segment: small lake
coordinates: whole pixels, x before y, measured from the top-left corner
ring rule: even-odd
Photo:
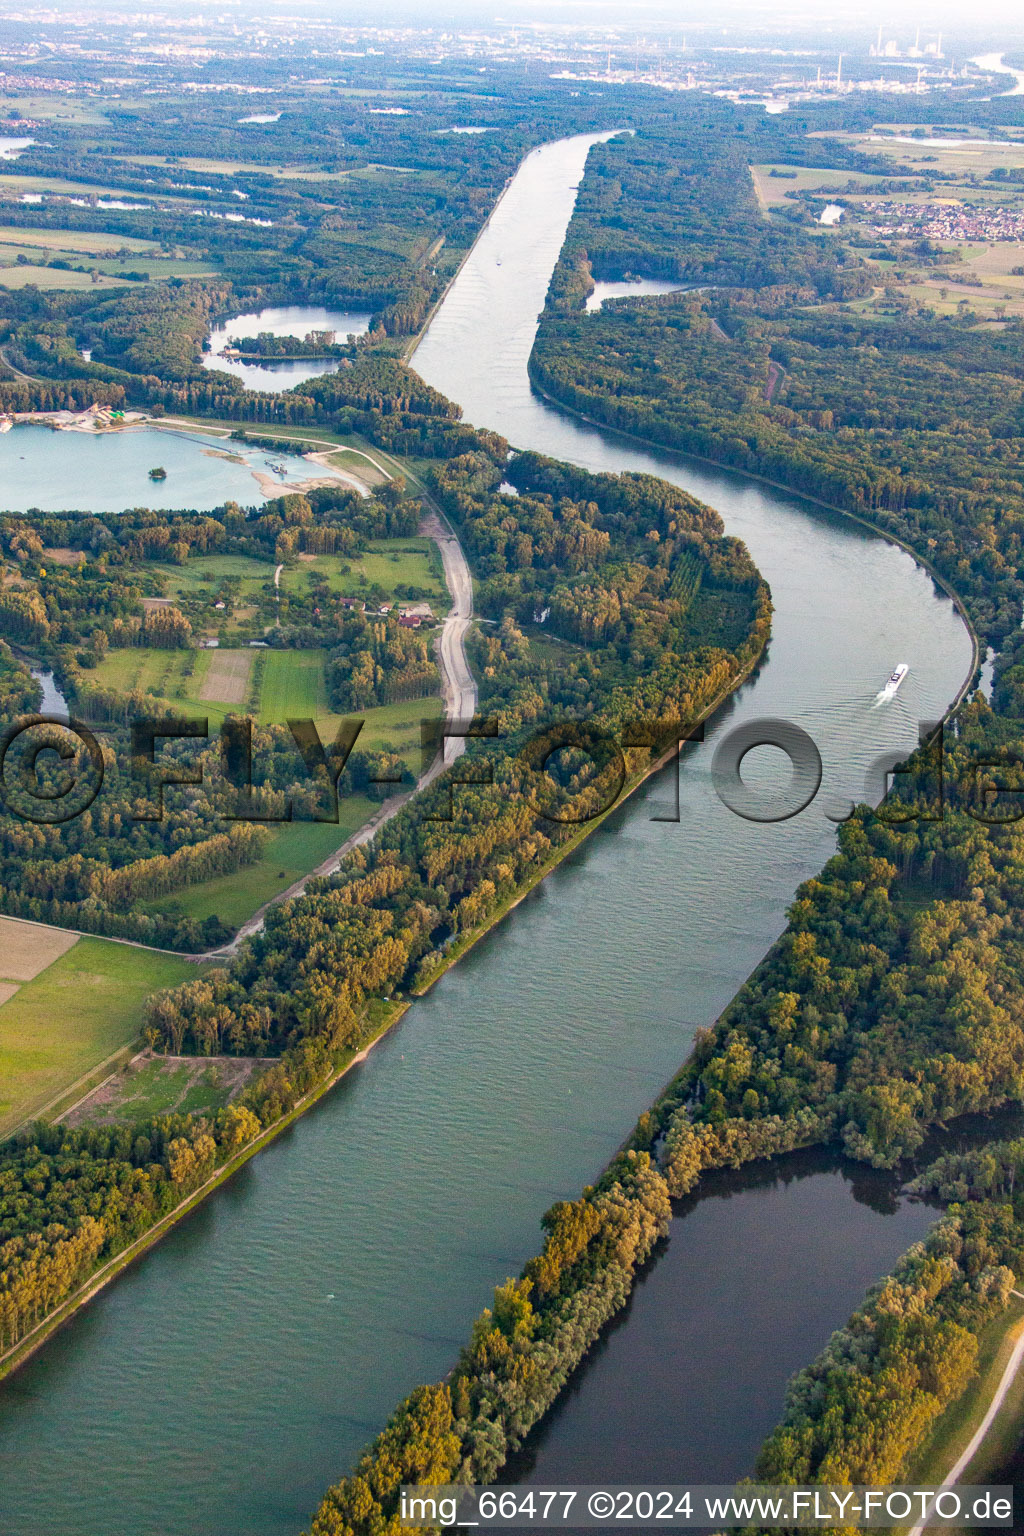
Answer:
[[[605,302],[612,299],[627,298],[673,293],[685,291],[688,285],[666,280],[644,278],[627,281],[596,282],[594,289],[586,301],[586,310],[592,312],[600,310]]]
[[[819,218],[819,223],[826,226],[833,226],[839,223],[845,210],[843,206],[834,203],[830,203],[825,206]]]
[[[313,306],[284,306],[266,308],[258,312],[238,315],[224,321],[210,333],[209,352],[203,359],[204,367],[231,374],[243,381],[247,388],[262,392],[275,392],[288,389],[308,379],[338,370],[338,360],[307,358],[256,363],[227,359],[218,355],[225,346],[242,337],[251,337],[267,331],[276,336],[295,336],[303,339],[312,330],[333,330],[339,340],[368,332],[371,315],[369,311],[339,311]]]
[[[35,140],[30,137],[18,137],[0,136],[0,159],[14,159],[24,150],[34,144]]]
[[[209,510],[233,499],[245,506],[259,505],[266,499],[254,472],[271,473],[270,460],[284,466],[286,473],[280,478],[281,489],[310,477],[310,466],[297,456],[270,455],[266,450],[222,439],[150,427],[127,428],[120,432],[55,431],[46,425],[20,424],[0,437],[0,510],[22,512],[34,507],[44,511],[121,512],[129,508]],[[161,466],[168,472],[165,480],[151,481],[148,471]]]
[[[647,1479],[725,1484],[752,1470],[760,1446],[781,1415],[787,1380],[822,1349],[833,1331],[860,1303],[867,1288],[890,1269],[905,1248],[922,1238],[941,1212],[900,1196],[897,1177],[845,1162],[817,1151],[705,1177],[703,1194],[676,1206],[666,1248],[640,1279],[626,1308],[602,1335],[554,1408],[499,1477],[502,1482],[643,1482]]]

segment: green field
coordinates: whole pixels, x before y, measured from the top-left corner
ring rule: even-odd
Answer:
[[[264,653],[265,667],[259,702],[259,721],[265,724],[284,724],[289,718],[334,719],[327,697],[325,673],[326,652],[322,650],[272,650]]]
[[[174,600],[181,594],[193,596],[204,588],[209,588],[212,595],[226,580],[231,582],[243,601],[251,601],[260,595],[267,584],[273,585],[275,567],[274,563],[239,555],[210,555],[191,558],[182,566],[153,563],[152,568],[165,578],[167,596]],[[231,455],[232,445],[228,442],[219,442],[212,452]]]
[[[107,118],[97,100],[77,99],[62,93],[47,92],[4,94],[4,108],[17,111],[22,118],[39,118],[85,125],[107,126]],[[127,104],[127,97],[121,97],[121,104]]]
[[[129,648],[110,651],[88,675],[96,685],[122,693],[144,690],[180,712],[208,717],[214,730],[228,714],[247,711],[246,699],[231,700],[201,695],[214,690],[215,669],[234,657],[241,657],[252,666],[246,697],[259,678],[255,668],[263,667],[256,715],[261,724],[285,724],[289,718],[315,719],[323,737],[333,735],[342,719],[349,718],[332,710],[327,697],[324,650],[159,650]],[[381,706],[361,712],[365,722],[358,745],[365,750],[395,749],[407,760],[414,774],[419,772],[420,718],[435,718],[441,713],[441,699],[434,697]]]
[[[68,1117],[70,1125],[136,1123],[171,1114],[211,1113],[232,1100],[250,1081],[259,1068],[252,1059],[218,1060],[214,1062],[200,1058],[192,1061],[143,1057],[126,1068]]]
[[[344,715],[332,712],[327,701],[323,666],[326,653],[322,651],[271,651],[264,652],[266,667],[261,692],[259,718],[262,723],[283,723],[289,718],[311,718],[316,721],[322,737],[334,734],[343,719],[359,717],[364,723],[356,744],[362,751],[393,750],[403,757],[413,773],[418,775],[421,769],[421,720],[438,718],[443,710],[440,698],[432,697],[385,705]]]
[[[143,201],[147,203],[181,201],[181,197],[155,193],[138,194],[109,183],[96,183],[56,176],[34,175],[0,174],[0,187],[9,193],[36,193],[105,198],[129,201]]]
[[[289,180],[340,181],[350,176],[360,174],[360,169],[333,171],[326,171],[314,165],[302,164],[284,165],[200,157],[183,157],[174,163],[182,170],[224,176],[257,175]],[[130,155],[120,154],[113,157],[132,165],[164,167],[168,163],[166,157],[155,155]],[[392,169],[369,166],[364,170]]]
[[[322,555],[307,559],[303,558],[284,570],[280,581],[284,591],[298,592],[308,586],[313,575],[326,579],[330,591],[358,597],[376,585],[393,597],[396,585],[417,588],[439,613],[446,612],[450,602],[436,546],[429,538],[408,537],[397,540],[371,540],[364,555],[356,557]]]
[[[182,276],[202,276],[217,275],[216,263],[210,260],[196,260],[140,255],[132,252],[122,257],[98,256],[88,251],[77,250],[60,252],[60,259],[89,263],[90,271],[94,269],[105,276],[118,277],[127,272],[145,272],[152,280]],[[49,271],[53,278],[68,277],[75,281],[84,274],[66,273],[47,267],[48,261],[56,256],[53,247],[28,242],[22,245],[0,244],[0,268],[16,267],[20,256],[24,256],[27,264],[35,270],[42,269]],[[31,280],[43,286],[45,281],[35,277]],[[16,286],[5,278],[5,286]],[[29,279],[18,279],[22,284]]]
[[[920,171],[933,168],[965,174],[976,173],[983,176],[997,167],[1018,168],[1024,165],[1024,144],[1007,142],[996,144],[979,142],[975,145],[952,143],[947,144],[905,143],[877,135],[841,132],[834,135],[839,141],[849,143],[862,152],[890,160],[901,170]],[[967,135],[957,134],[959,140]]]
[[[77,252],[118,251],[122,249],[133,251],[152,251],[156,249],[156,243],[150,240],[118,234],[111,234],[72,230],[28,229],[18,226],[0,226],[0,245],[10,244],[22,247],[30,240],[32,245],[50,250]]]
[[[0,1007],[0,1136],[7,1133],[72,1087],[121,1048],[130,1045],[140,1037],[144,999],[154,990],[196,977],[197,967],[182,958],[86,936],[33,980],[21,984],[17,993]]]
[[[120,693],[147,692],[177,707],[197,705],[199,692],[205,682],[212,652],[192,649],[160,650],[137,647],[111,650],[89,674],[90,681]]]
[[[339,824],[296,822],[273,828],[262,859],[231,874],[220,876],[165,897],[138,904],[143,911],[189,916],[200,922],[214,914],[236,929],[269,900],[324,861],[373,814],[377,804],[360,795],[339,800]]]
[[[181,259],[174,257],[142,257],[130,256],[124,259],[98,258],[94,264],[100,272],[114,276],[124,270],[147,273],[149,277],[156,280],[177,277],[215,276],[219,274],[216,262],[210,259],[200,260]]]
[[[349,471],[370,486],[377,486],[385,483],[387,477],[367,455],[351,449],[344,449],[329,455],[328,462],[338,468]]]
[[[844,187],[851,183],[858,183],[868,193],[882,178],[870,174],[841,169],[763,164],[749,166],[757,197],[766,207],[787,206],[786,193],[792,191],[821,190],[826,193],[837,187]],[[769,173],[773,170],[796,173],[795,178],[789,175],[774,177]]]
[[[437,696],[410,701],[385,705],[364,712],[361,717],[365,722],[356,745],[366,750],[393,750],[401,755],[413,773],[418,776],[422,770],[421,755],[421,720],[438,720],[442,714],[442,701]]]
[[[11,289],[17,289],[32,285],[41,290],[56,291],[78,291],[97,288],[104,289],[125,285],[126,279],[103,275],[94,280],[91,274],[75,271],[65,271],[44,266],[24,265],[0,265],[0,286]]]

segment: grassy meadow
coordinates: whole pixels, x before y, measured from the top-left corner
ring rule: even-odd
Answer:
[[[11,1132],[19,1124],[71,1090],[118,1051],[139,1041],[144,1000],[152,991],[196,976],[196,965],[178,957],[94,937],[82,937],[0,1005],[0,1137]],[[0,917],[0,925],[10,925],[14,920]],[[4,964],[0,943],[0,977]]]

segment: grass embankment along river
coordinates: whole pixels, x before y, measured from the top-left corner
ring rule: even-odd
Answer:
[[[947,1408],[937,1422],[931,1436],[906,1467],[903,1482],[924,1487],[939,1487],[952,1481],[982,1485],[1006,1463],[1019,1444],[1024,1408],[1024,1373],[1018,1352],[1024,1343],[1024,1296],[1014,1291],[1007,1311],[988,1325],[980,1337],[976,1377],[964,1393]],[[966,1462],[960,1465],[981,1430],[983,1434]],[[985,1421],[995,1404],[995,1412],[986,1428]]]

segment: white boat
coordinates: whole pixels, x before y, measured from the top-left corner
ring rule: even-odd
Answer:
[[[891,674],[882,692],[883,697],[893,698],[909,672],[909,666],[904,663],[899,663]]]

